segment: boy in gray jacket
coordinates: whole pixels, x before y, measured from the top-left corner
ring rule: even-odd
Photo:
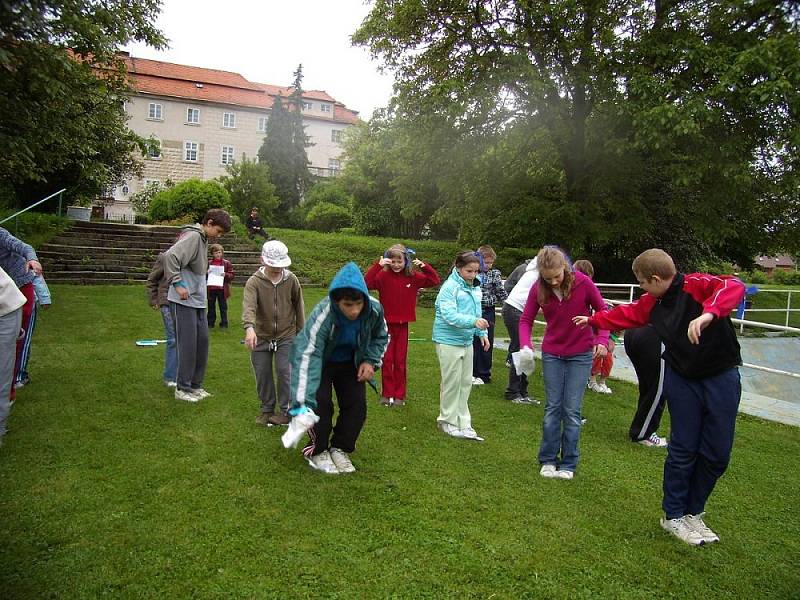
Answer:
[[[190,402],[197,402],[212,395],[202,388],[208,357],[208,337],[206,275],[208,267],[208,241],[230,231],[231,223],[229,214],[224,209],[210,209],[204,216],[201,223],[184,227],[180,238],[165,252],[165,269],[170,285],[167,297],[169,301],[175,327],[178,366],[175,399]]]
[[[258,395],[261,402],[261,411],[255,422],[264,426],[289,425],[288,413],[290,394],[290,353],[293,339],[305,324],[304,305],[301,286],[296,276],[287,269],[291,262],[286,245],[274,239],[263,244],[261,256],[262,267],[249,278],[244,288],[242,320],[245,331],[245,345],[251,352],[251,362],[255,376]],[[273,381],[273,363],[277,372],[278,382]],[[275,412],[277,396],[279,410]]]

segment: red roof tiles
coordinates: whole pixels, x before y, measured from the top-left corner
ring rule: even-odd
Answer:
[[[238,73],[137,58],[126,56],[125,60],[133,87],[141,93],[186,99],[190,101],[215,102],[257,108],[270,109],[275,96],[288,97],[294,88],[251,82]],[[322,90],[311,90],[303,93],[303,98],[307,99],[330,102],[335,106],[332,117],[314,114],[309,117],[351,124],[358,120],[358,112],[349,109]]]

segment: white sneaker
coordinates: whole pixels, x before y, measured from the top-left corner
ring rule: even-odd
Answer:
[[[200,400],[205,399],[213,395],[202,388],[197,388],[192,390],[191,389],[191,393],[199,398]]]
[[[604,393],[602,389],[601,385],[595,382],[591,382],[588,387],[589,387],[589,389],[597,393]]]
[[[164,385],[168,387],[174,388],[177,386],[177,382],[176,381],[164,380]]]
[[[483,437],[479,436],[475,430],[471,427],[467,427],[469,428],[464,428],[460,430],[463,438],[472,440],[477,441],[485,441]]]
[[[689,524],[685,516],[680,518],[668,519],[662,517],[660,521],[662,527],[671,534],[687,544],[696,546],[705,544],[704,538]]]
[[[485,382],[481,378],[477,377],[473,377],[472,380],[472,385],[484,385]]]
[[[637,441],[639,444],[650,447],[657,447],[662,448],[668,446],[668,443],[666,439],[661,437],[654,431],[649,438]]]
[[[329,474],[339,474],[339,471],[336,465],[333,461],[329,452],[325,451],[321,453],[307,458],[309,465],[314,469]]]
[[[705,524],[702,517],[706,513],[701,513],[697,515],[686,515],[684,518],[686,522],[695,532],[701,536],[706,544],[711,543],[719,542],[719,536]]]
[[[174,396],[176,400],[189,402],[196,403],[200,401],[200,397],[195,395],[188,391],[181,390],[176,388],[175,391]]]
[[[600,388],[599,392],[606,394],[610,394],[614,393],[612,391],[605,382],[598,384],[599,389]]]
[[[573,471],[559,469],[555,472],[554,477],[560,479],[569,480],[573,479],[574,475]]]
[[[459,438],[463,438],[464,436],[462,430],[449,423],[443,421],[438,423],[439,429],[444,433],[452,437]]]
[[[356,471],[356,470],[347,453],[340,449],[332,447],[329,452],[332,461],[340,473],[351,473]]]
[[[540,470],[540,476],[547,478],[555,478],[557,472],[555,464],[543,464]]]

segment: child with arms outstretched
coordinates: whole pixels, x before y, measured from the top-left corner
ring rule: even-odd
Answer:
[[[739,305],[745,294],[744,283],[733,277],[696,273],[685,275],[677,271],[671,256],[662,250],[653,247],[633,259],[632,270],[645,293],[635,302],[593,315],[576,317],[573,322],[580,327],[587,325],[618,329],[636,328],[650,323],[664,346],[664,362],[663,389],[671,415],[671,433],[664,467],[662,508],[665,514],[660,526],[686,544],[701,545],[716,542],[720,539],[703,521],[706,502],[729,463],[733,444],[736,417],[741,394],[741,383],[738,367],[741,363],[740,347],[729,314]]]

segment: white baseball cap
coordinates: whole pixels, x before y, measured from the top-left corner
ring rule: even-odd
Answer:
[[[262,249],[261,257],[264,264],[271,267],[278,268],[283,268],[291,265],[291,260],[288,254],[288,247],[283,243],[276,240],[272,240],[264,243]]]

